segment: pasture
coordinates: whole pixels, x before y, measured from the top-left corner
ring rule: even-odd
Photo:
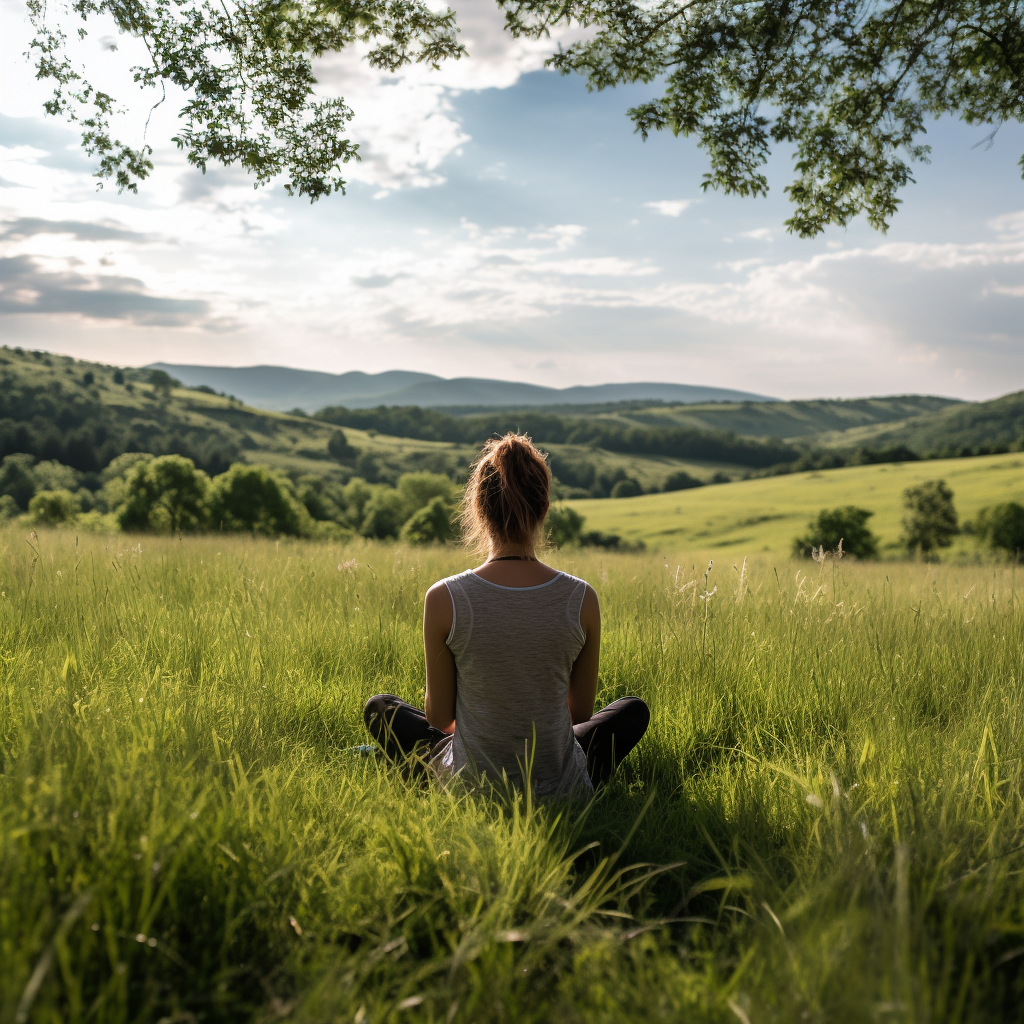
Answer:
[[[788,555],[794,537],[804,533],[809,519],[820,509],[852,504],[875,512],[867,526],[881,538],[881,554],[899,553],[903,489],[931,479],[945,479],[955,493],[955,503],[962,522],[973,519],[984,506],[1011,501],[1024,502],[1024,454],[1011,454],[850,467],[747,480],[691,490],[606,501],[584,500],[566,502],[586,517],[587,528],[619,534],[630,540],[642,540],[658,552],[720,551],[736,558],[754,552]],[[959,538],[946,558],[976,555],[977,547],[970,538]]]
[[[222,538],[81,537],[0,530],[0,1020],[30,1022],[476,1022],[930,1022],[1021,1020],[1024,1006],[1024,627],[1013,566],[813,563],[761,558],[726,565],[590,552],[554,556],[553,562],[592,581],[603,600],[605,631],[599,703],[636,692],[653,707],[651,732],[612,784],[587,806],[548,805],[414,783],[362,751],[361,703],[378,690],[422,700],[421,597],[428,583],[470,564],[460,551]],[[902,485],[917,470],[953,477],[931,464],[892,471]],[[724,487],[664,497],[669,503],[723,493]]]

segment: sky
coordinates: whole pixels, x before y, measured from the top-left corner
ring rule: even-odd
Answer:
[[[98,186],[74,131],[41,111],[46,95],[24,58],[30,34],[22,3],[0,0],[0,337],[4,342],[127,366],[157,361],[222,365],[276,364],[334,372],[406,369],[456,376],[494,377],[554,386],[646,380],[730,387],[783,398],[843,397],[920,392],[981,400],[1024,388],[1024,185],[1017,162],[1024,151],[1024,127],[1008,123],[995,134],[947,118],[930,125],[931,164],[920,166],[887,235],[861,221],[808,241],[786,234],[788,153],[772,157],[768,198],[731,198],[699,189],[707,160],[692,140],[634,135],[625,110],[656,93],[651,85],[588,93],[581,80],[543,70],[552,43],[512,40],[491,0],[465,0],[454,5],[470,57],[433,71],[417,66],[394,75],[374,73],[356,52],[333,56],[316,67],[323,92],[343,96],[356,113],[348,136],[361,144],[362,162],[347,165],[348,191],[314,203],[287,196],[279,184],[256,190],[237,169],[191,169],[174,147],[174,96],[153,114],[145,138],[155,149],[156,172],[132,194]],[[130,83],[133,44],[98,22],[80,48],[83,62],[130,110],[122,122],[128,139],[140,140],[152,100]]]

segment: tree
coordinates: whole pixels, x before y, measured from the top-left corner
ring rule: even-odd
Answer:
[[[360,533],[365,537],[380,539],[393,538],[397,537],[406,518],[406,505],[397,490],[380,487],[372,496],[366,505],[363,521],[360,527]]]
[[[974,531],[994,549],[1005,551],[1012,555],[1019,556],[1024,550],[1024,506],[1016,502],[1007,502],[983,509],[979,515]]]
[[[246,532],[269,536],[289,535],[297,536],[308,532],[303,521],[308,519],[308,514],[293,497],[289,486],[264,467],[236,464],[227,471],[214,479],[209,502],[210,521],[213,528],[228,531]]]
[[[499,0],[511,34],[539,38],[561,23],[580,26],[582,41],[554,53],[548,64],[564,73],[579,73],[593,90],[629,83],[657,83],[662,93],[628,111],[639,133],[665,130],[695,138],[711,160],[702,186],[740,195],[762,195],[768,188],[764,167],[774,146],[793,151],[796,176],[786,190],[795,206],[788,228],[806,237],[865,213],[870,224],[884,230],[899,204],[898,191],[912,179],[912,164],[927,159],[929,147],[921,143],[927,119],[951,113],[974,125],[1024,119],[1024,23],[1018,3],[1005,0],[756,0],[741,4],[709,0]],[[437,10],[424,0],[372,0],[346,5],[327,0],[304,4],[205,0],[65,0],[65,18],[83,33],[90,19],[112,18],[120,31],[144,41],[150,61],[134,70],[135,82],[158,90],[169,84],[184,92],[180,130],[173,140],[203,172],[211,162],[240,165],[261,184],[284,174],[286,191],[315,200],[345,187],[341,166],[358,156],[358,145],[342,137],[352,113],[341,98],[316,99],[312,60],[358,42],[369,43],[370,66],[392,71],[412,61],[433,65],[463,55],[452,10]],[[62,16],[43,0],[29,0],[37,76],[55,84],[46,111],[81,124],[83,147],[99,161],[96,174],[132,191],[152,171],[152,148],[115,139],[109,126],[116,99],[87,81],[66,55]]]
[[[425,472],[404,474],[398,479],[397,490],[405,506],[406,518],[436,499],[440,498],[447,504],[452,504],[456,496],[456,487],[446,475]]]
[[[0,522],[2,522],[15,518],[20,511],[16,502],[12,496],[8,494],[0,494]]]
[[[328,441],[328,451],[332,458],[336,461],[343,464],[353,461],[358,455],[358,451],[349,443],[345,434],[342,430],[337,430],[331,436]]]
[[[409,543],[416,544],[445,543],[455,538],[456,532],[452,522],[453,510],[443,497],[438,496],[433,498],[412,515],[405,523],[401,531],[401,539]]]
[[[799,557],[809,557],[814,549],[826,551],[837,551],[841,540],[844,553],[853,555],[858,558],[872,558],[877,555],[878,539],[866,525],[868,519],[875,514],[871,511],[850,505],[837,508],[821,510],[815,519],[809,523],[807,534],[794,540],[793,553]]]
[[[191,459],[176,455],[168,455],[138,463],[130,472],[125,502],[118,511],[117,517],[120,529],[174,533],[187,532],[201,529],[207,522],[206,500],[209,488],[209,480],[205,473],[197,469]]]
[[[33,522],[38,525],[55,526],[73,522],[82,509],[75,495],[65,489],[58,490],[42,490],[36,493],[29,502],[28,512]]]
[[[951,113],[974,125],[1024,119],[1024,21],[1019,3],[994,0],[756,0],[741,4],[707,0],[665,0],[643,4],[618,0],[498,0],[513,34],[540,37],[559,22],[578,21],[589,27],[588,38],[557,53],[548,63],[564,73],[577,72],[596,90],[624,83],[659,83],[662,94],[628,111],[642,136],[661,129],[696,138],[711,160],[702,186],[739,195],[763,195],[769,186],[763,169],[774,145],[793,149],[796,177],[786,190],[796,209],[786,226],[801,236],[813,236],[830,224],[845,225],[863,211],[872,227],[885,230],[900,201],[896,193],[912,179],[911,164],[926,160],[930,148],[920,143],[927,119]]]
[[[662,488],[663,492],[671,492],[703,486],[703,481],[684,471],[678,471],[669,475],[663,483]]]
[[[927,557],[937,548],[951,546],[953,537],[959,532],[958,520],[953,501],[953,493],[943,480],[932,480],[907,489],[903,493],[905,513],[903,521],[904,533],[904,542],[911,554],[919,551]]]
[[[585,521],[584,517],[573,509],[565,506],[554,506],[549,509],[545,525],[546,540],[552,546],[556,548],[579,545]]]
[[[642,488],[639,482],[635,478],[627,477],[615,483],[611,490],[610,496],[613,498],[623,498],[639,496],[642,492]]]
[[[36,483],[33,471],[34,457],[28,454],[16,453],[5,457],[0,465],[0,494],[9,495],[21,510],[26,510],[36,488]]]
[[[98,160],[96,175],[132,192],[153,170],[152,148],[143,142],[138,148],[112,136],[111,115],[117,108],[115,97],[97,88],[72,64],[65,47],[64,19],[83,37],[91,18],[107,33],[106,20],[111,18],[120,32],[144,41],[150,61],[132,70],[136,84],[164,93],[167,84],[185,93],[178,134],[172,139],[191,164],[205,172],[209,163],[239,164],[261,184],[284,174],[287,193],[316,199],[345,187],[340,167],[358,156],[358,146],[342,136],[352,112],[341,98],[318,99],[314,95],[313,59],[358,43],[371,43],[367,59],[372,67],[393,71],[413,61],[437,67],[441,60],[463,55],[451,10],[435,11],[426,0],[366,0],[354,5],[322,0],[302,4],[263,0],[244,3],[233,0],[65,0],[63,7],[40,0],[28,0],[37,76],[52,81],[55,90],[44,109],[81,125],[84,151]]]

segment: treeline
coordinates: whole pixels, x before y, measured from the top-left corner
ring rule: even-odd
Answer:
[[[1024,451],[1024,435],[1018,441],[1006,444],[946,445],[920,454],[903,443],[880,448],[862,447],[849,451],[840,451],[825,449],[814,449],[806,452],[795,460],[770,467],[761,475],[774,476],[806,471],[833,469],[851,466],[884,464],[956,458],[965,458],[988,455],[1003,454],[1013,451]]]
[[[512,431],[527,432],[537,443],[587,446],[623,454],[648,455],[716,462],[753,468],[765,468],[799,459],[800,451],[783,441],[742,438],[728,431],[708,431],[673,425],[663,427],[636,425],[609,419],[552,414],[548,412],[488,413],[458,417],[435,410],[413,406],[395,407],[380,406],[372,409],[352,410],[342,407],[328,407],[317,413],[316,418],[339,426],[422,440],[474,445],[480,445],[490,437]]]

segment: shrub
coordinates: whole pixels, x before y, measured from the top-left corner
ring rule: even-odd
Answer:
[[[92,386],[95,381],[95,377],[93,371],[86,371],[83,375],[82,381],[85,386]]]
[[[628,477],[619,481],[612,487],[610,495],[613,498],[624,498],[637,496],[642,493],[642,488],[639,482],[635,478]]]
[[[850,505],[832,509],[823,509],[808,525],[808,533],[795,539],[793,543],[793,554],[807,558],[816,547],[826,551],[835,551],[842,540],[844,553],[853,555],[859,558],[871,558],[877,555],[878,539],[866,526],[867,520],[874,515],[872,511]]]
[[[207,520],[206,498],[209,488],[209,480],[206,474],[196,468],[192,460],[175,454],[139,462],[132,470],[128,478],[126,500],[117,513],[118,523],[123,530],[147,530],[166,533],[188,532],[202,528]]]
[[[360,527],[365,517],[366,506],[375,492],[375,488],[371,487],[366,480],[360,477],[355,477],[345,485],[342,493],[347,519],[350,525],[355,528]]]
[[[1024,506],[1014,502],[1007,502],[983,509],[979,515],[975,528],[976,534],[993,548],[1017,555],[1024,551]]]
[[[234,532],[246,532],[269,536],[289,535],[298,536],[309,532],[309,516],[293,497],[289,486],[264,467],[236,464],[213,480],[209,504],[210,521],[214,528]]]
[[[564,506],[556,506],[549,509],[545,525],[546,541],[553,547],[558,548],[580,544],[585,521],[584,517],[574,510]]]
[[[669,475],[663,483],[662,488],[663,492],[671,492],[703,486],[703,481],[695,477],[684,471],[678,471]]]
[[[62,490],[41,490],[30,499],[28,511],[33,522],[38,525],[55,526],[74,521],[81,510],[78,500],[70,491]]]
[[[943,480],[932,480],[907,489],[903,492],[905,512],[903,521],[904,533],[903,541],[911,554],[918,551],[927,556],[936,548],[951,546],[953,537],[959,532],[958,520],[953,501],[953,493]]]
[[[114,383],[118,385],[123,385],[125,382],[124,372],[120,369],[115,369],[114,373],[112,378]]]
[[[437,496],[432,499],[409,518],[401,530],[401,540],[415,544],[445,543],[455,538],[456,532],[452,522],[453,510],[443,497]]]
[[[396,490],[381,488],[375,492],[366,505],[364,518],[359,531],[365,537],[380,539],[396,538],[406,518],[406,510],[404,501]]]

